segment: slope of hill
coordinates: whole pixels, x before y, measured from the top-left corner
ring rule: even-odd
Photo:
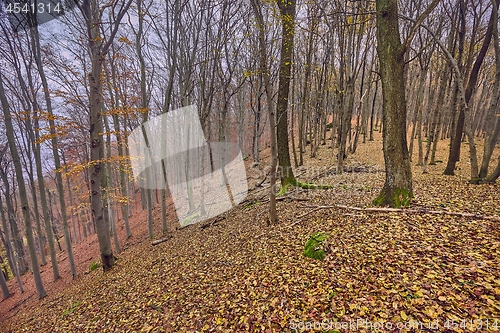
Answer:
[[[370,206],[384,182],[383,159],[380,140],[359,145],[358,152],[347,159],[352,172],[334,173],[335,152],[323,146],[316,158],[310,159],[296,172],[301,180],[334,185],[332,190],[294,190],[278,202],[279,225],[267,226],[267,190],[255,189],[244,203],[203,226],[196,224],[173,232],[171,239],[154,247],[148,238],[145,212],[135,214],[132,221],[134,237],[125,242],[115,268],[104,275],[100,269],[89,272],[89,265],[99,258],[95,235],[76,246],[74,250],[80,275],[72,282],[62,253],[60,257],[63,278],[54,283],[50,279],[50,265],[42,269],[48,297],[38,302],[30,276],[23,277],[27,292],[20,296],[12,280],[8,286],[17,292],[13,297],[0,303],[3,320],[1,326],[7,332],[288,332],[292,329],[324,331],[369,331],[373,327],[385,332],[400,327],[402,332],[423,330],[437,327],[437,331],[484,331],[496,324],[500,327],[500,235],[499,222],[480,218],[430,214],[424,210],[471,213],[500,218],[500,185],[471,185],[467,183],[468,167],[466,160],[459,162],[458,176],[442,176],[443,163],[431,166],[428,174],[422,175],[420,167],[414,166],[414,200],[411,207],[420,213],[356,211],[334,207],[339,204],[362,207]],[[327,253],[323,262],[303,256],[305,242],[316,232],[324,232],[330,235],[323,246]],[[265,175],[248,164],[249,187],[253,188]],[[438,160],[447,158],[446,142],[440,142]],[[159,208],[154,216],[159,226]],[[497,147],[494,158],[500,154]],[[154,234],[161,235],[158,227]]]

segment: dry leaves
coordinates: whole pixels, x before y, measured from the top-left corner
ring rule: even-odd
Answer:
[[[286,332],[299,322],[350,322],[358,320],[374,323],[439,323],[439,331],[482,332],[500,318],[500,229],[496,222],[441,215],[357,212],[351,215],[340,209],[320,210],[310,213],[297,223],[296,217],[306,212],[302,201],[278,201],[280,224],[265,228],[267,203],[235,208],[227,219],[203,230],[194,226],[175,232],[171,240],[153,247],[147,240],[126,250],[114,269],[105,275],[98,270],[92,272],[59,295],[51,295],[35,308],[24,309],[7,323],[10,331],[15,332]],[[431,174],[422,175],[415,169],[415,196],[414,206],[493,215],[500,215],[500,190],[498,185],[475,186],[467,184],[464,178],[440,176],[442,165],[431,167]],[[323,183],[333,184],[335,189],[293,193],[294,197],[307,197],[310,205],[342,204],[368,206],[383,183],[384,173],[351,173],[318,178]],[[304,244],[313,232],[328,231],[330,251],[323,262],[303,257]],[[352,163],[381,163],[372,143],[360,146],[359,154],[348,159]],[[319,155],[322,161],[314,160],[318,165],[330,163],[332,151],[324,148]],[[369,332],[368,328],[338,329],[345,331]],[[401,332],[419,330],[402,328]]]

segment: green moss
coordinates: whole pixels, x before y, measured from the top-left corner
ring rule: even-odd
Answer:
[[[190,216],[189,216],[182,221],[181,226],[185,226],[189,224],[192,220],[198,218],[199,216],[199,214],[194,214]]]
[[[476,184],[474,185],[480,184],[482,183],[482,179],[477,177],[473,178],[468,182],[471,184]]]
[[[244,210],[252,207],[261,203],[258,201],[254,201],[256,202],[252,202],[247,204],[243,207]]]
[[[310,258],[318,260],[324,260],[325,256],[325,251],[321,248],[323,243],[330,235],[324,232],[315,232],[308,240],[305,245],[304,251],[304,255]]]
[[[389,206],[395,208],[408,207],[413,197],[413,193],[407,189],[403,189],[397,188],[389,192],[384,188],[379,195],[372,203],[376,206]]]
[[[282,184],[281,188],[279,192],[277,192],[277,196],[283,195],[287,193],[290,186],[296,186],[305,189],[331,189],[334,187],[330,185],[317,184],[311,183],[304,183],[299,181],[294,178],[290,178],[292,179],[285,179]]]
[[[78,307],[80,304],[81,303],[77,302],[73,304],[67,309],[63,312],[62,316],[65,316],[69,314],[74,312]]]
[[[89,270],[92,271],[98,268],[102,267],[101,263],[97,262],[94,262],[90,265]]]

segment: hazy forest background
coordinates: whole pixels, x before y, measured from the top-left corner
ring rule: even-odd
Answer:
[[[357,1],[187,0],[84,0],[57,20],[14,33],[4,6],[0,13],[0,140],[0,254],[3,320],[19,319],[25,329],[65,327],[67,331],[77,331],[77,327],[101,327],[113,316],[112,325],[147,331],[160,326],[166,331],[199,331],[213,329],[250,331],[265,328],[275,332],[289,326],[289,318],[343,320],[366,316],[386,320],[471,320],[469,329],[481,330],[477,320],[498,319],[500,294],[499,251],[500,192],[496,182],[500,174],[500,50],[497,0],[361,0]],[[147,120],[187,105],[196,105],[207,141],[227,141],[239,145],[248,171],[249,197],[235,209],[195,227],[180,228],[168,190],[146,190],[136,185],[130,168],[128,134]],[[143,281],[139,277],[155,270],[146,265],[125,263],[137,257],[177,272],[174,256],[188,240],[204,251],[223,256],[210,264],[232,270],[241,251],[252,258],[247,269],[264,253],[293,261],[272,264],[311,273],[329,287],[303,294],[313,280],[292,279],[277,283],[287,296],[294,287],[298,304],[274,294],[275,283],[237,272],[231,277],[249,282],[241,284],[265,296],[235,312],[196,311],[209,306],[194,295],[182,319],[172,319],[183,313],[172,299],[182,277]],[[145,304],[142,309],[152,321],[125,321],[131,315],[101,304],[102,316],[88,314],[94,303],[63,294],[76,285],[104,301],[123,295],[128,287],[103,294],[92,283],[118,286],[135,278],[148,287],[165,282],[168,297],[158,291],[135,299]],[[386,297],[357,295],[371,284],[409,284]],[[29,323],[35,316],[29,311],[41,311],[45,317],[53,305],[58,308],[53,318]],[[371,236],[359,242],[348,238],[366,228]],[[257,235],[265,248],[239,244]],[[405,274],[401,266],[411,258],[419,268]],[[332,241],[330,235],[352,228],[352,233]],[[201,257],[190,252],[179,252],[186,262]],[[390,264],[382,265],[385,251],[395,251]],[[337,282],[362,273],[358,284]],[[365,269],[368,262],[377,267],[379,278]],[[302,256],[307,239],[314,250]],[[195,278],[208,283],[201,267]],[[436,294],[431,279],[446,290]],[[397,238],[371,239],[376,233]],[[236,225],[227,228],[218,224],[232,220]],[[223,293],[222,300],[231,300],[231,293]],[[214,248],[205,248],[211,238]]]

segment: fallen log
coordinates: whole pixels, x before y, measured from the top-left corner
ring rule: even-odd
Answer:
[[[359,211],[372,212],[401,212],[409,214],[428,214],[443,215],[456,216],[484,220],[500,222],[500,216],[491,216],[479,214],[459,212],[442,211],[422,209],[406,209],[375,207],[364,208],[344,205],[335,205],[336,207],[346,209]]]
[[[297,217],[299,219],[318,210],[323,209],[328,209],[337,208],[344,209],[367,212],[378,212],[382,213],[393,212],[411,214],[426,214],[443,215],[463,217],[491,221],[500,222],[500,216],[491,216],[479,214],[458,212],[440,211],[435,210],[419,209],[394,208],[382,207],[370,207],[366,208],[351,206],[336,204],[338,205],[314,206],[303,206],[308,208],[312,208],[311,210]]]
[[[152,241],[152,245],[154,246],[162,243],[167,241],[172,238],[172,235],[169,235],[164,238],[157,240]]]

